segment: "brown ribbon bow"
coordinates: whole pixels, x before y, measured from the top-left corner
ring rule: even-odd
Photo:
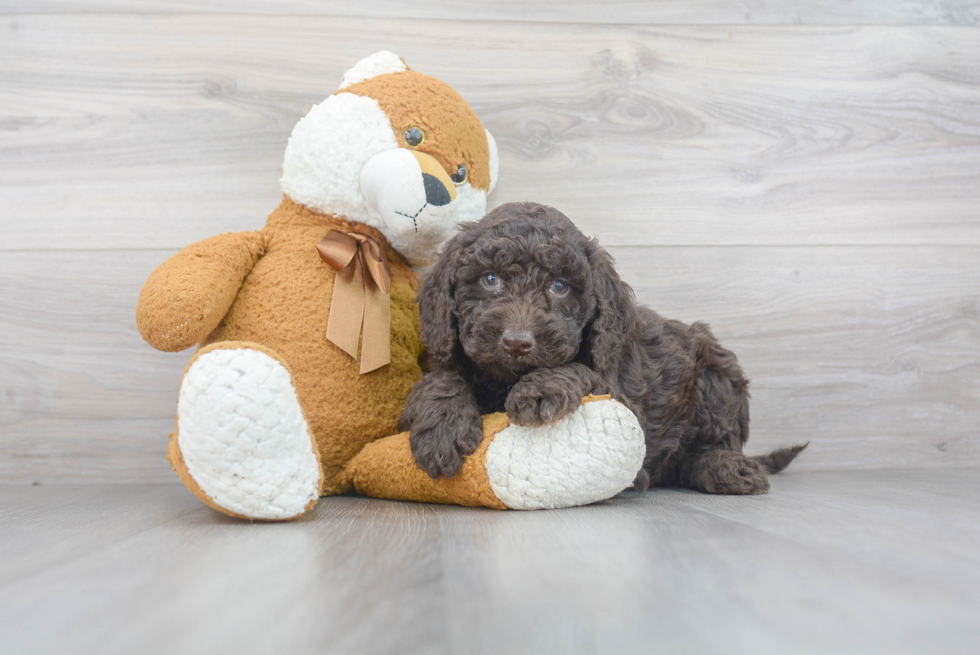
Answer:
[[[376,238],[357,233],[347,233],[331,229],[316,247],[320,257],[337,271],[325,337],[356,360],[359,336],[363,325],[360,373],[364,374],[390,363],[390,294],[391,278],[390,267],[384,248]]]

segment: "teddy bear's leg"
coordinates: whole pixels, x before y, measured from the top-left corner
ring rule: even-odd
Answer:
[[[408,432],[369,443],[348,466],[348,473],[357,492],[373,497],[488,507],[500,509],[544,509],[583,505],[612,497],[629,486],[642,466],[645,453],[644,434],[635,415],[624,406],[606,396],[589,396],[577,411],[551,424],[533,428],[511,425],[503,413],[484,416],[484,440],[453,478],[434,481],[415,464],[410,451]]]
[[[177,427],[168,448],[168,458],[187,487],[211,507],[234,517],[264,520],[284,520],[294,518],[311,509],[318,499],[321,482],[319,455],[294,389],[290,372],[275,352],[256,344],[241,342],[219,342],[201,349],[187,366],[181,384],[178,404]]]

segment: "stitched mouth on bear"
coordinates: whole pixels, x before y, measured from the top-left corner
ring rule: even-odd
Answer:
[[[415,232],[418,233],[418,228],[417,217],[429,204],[427,201],[418,211],[411,215],[400,211],[396,211],[395,213],[410,219],[412,220]]]
[[[428,206],[441,207],[450,204],[452,200],[449,192],[442,182],[433,175],[423,172],[422,177],[426,201],[417,211],[412,214],[396,210],[395,213],[410,219],[413,223],[416,234],[419,231],[417,218]]]
[[[430,155],[412,150],[399,148],[380,153],[369,160],[361,172],[361,191],[365,198],[382,216],[393,220],[388,226],[397,232],[407,232],[407,225],[399,226],[399,222],[408,219],[412,221],[412,232],[418,234],[429,231],[444,223],[451,223],[458,191],[450,176],[436,159]]]

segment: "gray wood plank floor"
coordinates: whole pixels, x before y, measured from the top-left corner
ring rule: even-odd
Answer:
[[[404,653],[976,653],[980,641],[980,470],[785,473],[774,477],[771,493],[760,497],[715,497],[677,490],[658,490],[577,509],[534,513],[498,512],[344,497],[324,499],[310,516],[290,524],[252,524],[228,519],[204,507],[179,485],[0,487],[0,652],[143,653],[169,652]]]

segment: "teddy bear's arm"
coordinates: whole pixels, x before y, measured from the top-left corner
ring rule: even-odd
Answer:
[[[183,350],[197,344],[215,329],[228,311],[246,277],[266,250],[266,239],[261,232],[241,232],[218,235],[195,243],[185,248],[161,264],[149,277],[143,287],[137,304],[136,315],[138,329],[145,340],[153,347],[163,351],[173,352]]]

